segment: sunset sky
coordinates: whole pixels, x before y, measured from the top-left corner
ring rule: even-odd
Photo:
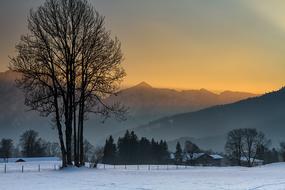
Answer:
[[[107,28],[111,30],[113,35],[118,37],[121,41],[125,59],[124,64],[127,74],[123,85],[128,86],[145,81],[156,87],[167,87],[181,89],[194,89],[205,88],[211,90],[226,90],[245,91],[261,93],[277,89],[285,84],[285,0],[156,0],[89,0],[99,12],[106,17]],[[0,5],[0,23],[1,29],[0,42],[0,71],[6,71],[9,61],[8,55],[14,56],[14,46],[19,40],[21,34],[27,33],[27,17],[30,8],[39,6],[44,0],[11,0],[7,1],[1,0]]]

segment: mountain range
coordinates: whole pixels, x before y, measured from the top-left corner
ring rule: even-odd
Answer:
[[[258,97],[248,98],[248,99],[225,105],[219,105],[193,112],[184,113],[158,119],[136,128],[135,131],[139,136],[154,137],[161,139],[165,139],[171,142],[184,141],[186,139],[191,140],[206,149],[214,149],[218,151],[222,151],[225,143],[226,135],[230,130],[240,128],[255,128],[265,133],[267,138],[271,139],[273,146],[277,146],[281,141],[285,141],[285,119],[284,115],[285,111],[285,88],[281,88],[280,90],[268,93]]]
[[[193,112],[217,105],[222,105],[257,96],[257,94],[242,92],[238,92],[226,91],[219,94],[204,89],[196,90],[185,90],[181,91],[170,89],[155,88],[145,82],[143,82],[135,86],[121,90],[117,96],[111,96],[105,101],[110,102],[120,102],[129,108],[127,117],[127,121],[119,122],[114,119],[110,119],[103,123],[100,117],[89,115],[89,119],[86,123],[86,137],[95,144],[101,144],[109,134],[116,134],[127,129],[134,129],[147,123],[165,117],[180,113]],[[53,130],[48,118],[40,117],[38,113],[29,110],[24,104],[24,96],[21,90],[16,87],[14,81],[19,75],[11,71],[0,73],[0,132],[0,138],[13,138],[17,140],[22,132],[28,129],[33,129],[39,131],[40,135],[49,140],[55,140],[57,136],[55,130]],[[167,137],[167,139],[172,139],[183,136],[173,135],[159,135],[153,134],[155,138]],[[142,132],[142,126],[137,131]],[[179,125],[177,129],[179,130]]]

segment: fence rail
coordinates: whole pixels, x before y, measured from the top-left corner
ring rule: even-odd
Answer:
[[[26,162],[21,163],[0,163],[0,172],[2,171],[5,173],[19,172],[23,173],[28,172],[39,172],[44,171],[59,170],[61,166],[61,164],[60,162],[50,163],[42,162],[44,163],[35,162],[37,163],[28,162]]]
[[[28,172],[37,172],[46,171],[59,170],[61,167],[61,163],[59,162],[50,163],[48,162],[41,163],[37,162],[33,163],[29,162],[24,162],[22,163],[0,163],[0,172],[6,173],[19,172],[23,173]],[[166,165],[168,164],[163,165],[147,164],[149,165],[144,164],[128,165],[116,165],[104,164],[98,163],[100,164],[97,164],[96,168],[102,170],[143,170],[147,171],[154,170],[175,170],[191,168],[191,166],[187,165]],[[86,163],[85,166],[91,168],[95,167],[94,166],[94,165],[90,163]]]
[[[149,164],[145,164],[127,165],[116,165],[102,164],[98,164],[97,167],[99,169],[117,169],[134,170],[173,170],[184,169],[191,168],[191,166],[187,165],[169,165],[167,164],[163,165]]]

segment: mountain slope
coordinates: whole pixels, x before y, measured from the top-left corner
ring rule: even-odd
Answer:
[[[170,140],[186,136],[197,138],[205,138],[209,136],[217,136],[224,135],[232,129],[249,127],[250,128],[256,128],[263,131],[272,140],[275,145],[279,142],[285,139],[285,119],[284,115],[285,111],[285,88],[280,89],[280,90],[266,94],[262,96],[240,101],[232,104],[216,106],[195,112],[185,113],[163,118],[149,123],[140,127],[136,128],[135,132],[141,136],[154,137],[159,139],[161,138]],[[220,144],[219,147],[222,148],[224,144]]]
[[[199,110],[216,105],[225,104],[234,102],[251,97],[258,96],[254,94],[242,92],[237,92],[225,91],[220,94],[216,94],[205,89],[195,90],[188,90],[180,91],[169,89],[153,88],[148,84],[143,82],[135,86],[121,91],[118,96],[113,96],[109,98],[109,102],[121,102],[125,105],[130,108],[129,113],[129,119],[137,118],[136,122],[143,123],[165,116],[186,112],[190,112]]]

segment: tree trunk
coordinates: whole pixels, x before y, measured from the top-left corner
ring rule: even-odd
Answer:
[[[73,124],[73,128],[74,132],[73,136],[74,140],[73,138],[74,150],[74,164],[77,166],[79,166],[78,151],[78,147],[77,149],[78,145],[77,138],[76,121],[76,108],[74,108],[73,112],[74,110],[73,118],[74,116]]]
[[[80,122],[78,134],[79,134],[78,143],[79,141],[79,161],[81,166],[84,166],[85,162],[84,164],[84,143],[83,130],[84,114],[84,104],[83,100],[80,104],[80,113],[79,118]]]
[[[55,108],[56,122],[60,144],[62,157],[62,167],[66,167],[67,165],[67,157],[66,150],[63,137],[62,127],[60,119],[60,115],[58,101],[58,92],[56,86],[56,78],[54,69],[54,65],[52,61],[51,65],[52,73],[52,80],[54,88],[52,91],[53,91],[54,103]]]

